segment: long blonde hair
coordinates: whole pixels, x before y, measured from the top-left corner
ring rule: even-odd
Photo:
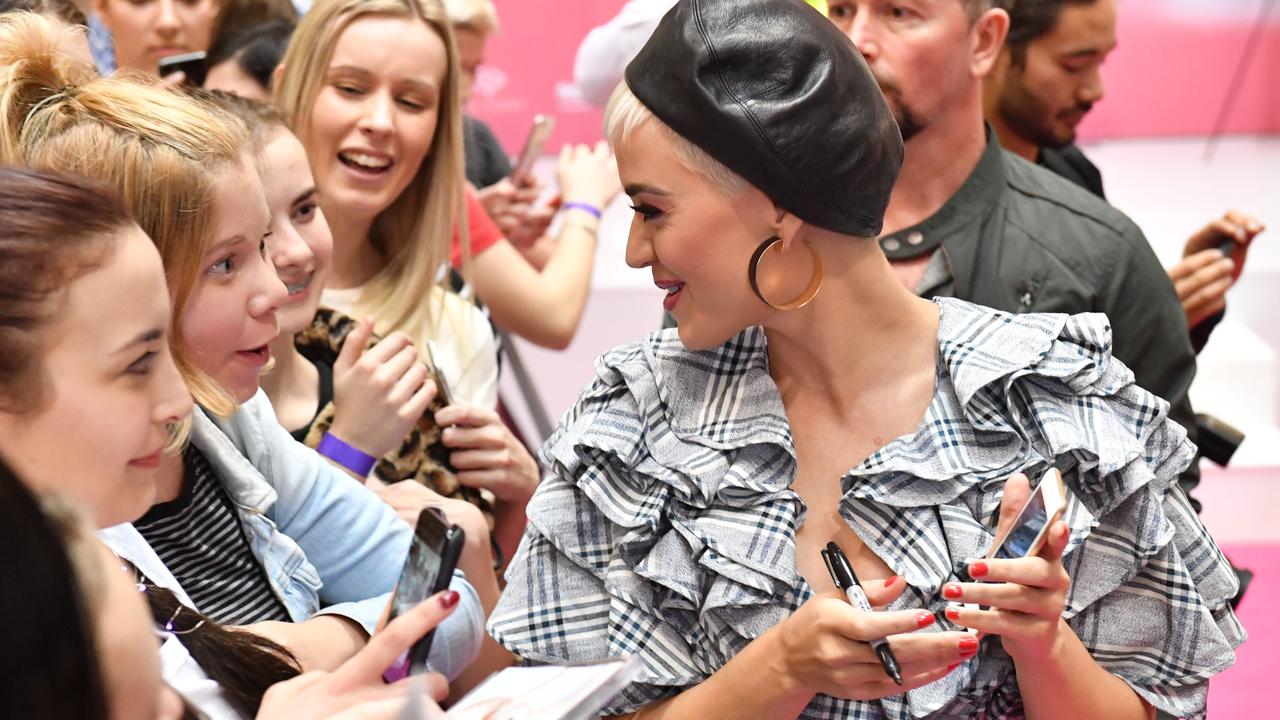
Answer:
[[[465,209],[462,112],[456,47],[447,17],[438,0],[319,0],[303,18],[294,33],[282,62],[283,68],[276,90],[276,98],[296,136],[307,146],[312,112],[338,39],[354,20],[370,15],[421,20],[444,41],[449,58],[441,91],[437,125],[430,149],[417,174],[398,198],[374,220],[369,240],[385,259],[386,264],[362,289],[354,311],[357,316],[371,316],[380,335],[399,329],[409,334],[422,349],[439,327],[444,302],[451,236],[456,227],[463,248],[464,276],[468,271],[470,251]]]
[[[216,414],[227,415],[235,411],[234,400],[194,364],[183,346],[180,319],[202,269],[203,257],[212,239],[218,173],[244,160],[245,132],[236,120],[162,86],[113,78],[100,78],[59,51],[57,28],[47,19],[26,12],[0,17],[0,116],[5,124],[0,133],[0,160],[81,175],[103,181],[117,190],[137,222],[157,246],[162,258],[173,306],[170,338],[174,360],[195,400]]]

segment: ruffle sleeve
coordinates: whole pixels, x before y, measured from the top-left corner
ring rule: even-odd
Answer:
[[[508,587],[491,618],[490,634],[525,660],[552,662],[592,660],[624,653],[638,654],[645,664],[638,680],[609,709],[610,713],[629,712],[707,678],[763,631],[783,620],[799,603],[793,537],[801,518],[799,498],[788,488],[796,466],[785,422],[729,422],[714,411],[693,412],[707,393],[715,393],[727,413],[746,406],[758,407],[762,417],[781,410],[779,400],[755,396],[760,384],[739,373],[683,372],[687,367],[715,368],[725,353],[746,352],[763,339],[749,333],[717,351],[689,353],[672,332],[606,354],[597,365],[598,376],[544,447],[542,459],[551,472],[527,507],[529,528],[508,572]],[[702,381],[682,385],[691,376]]]
[[[1061,468],[1074,499],[1065,518],[1073,534],[1063,563],[1073,580],[1064,617],[1100,665],[1125,680],[1153,706],[1179,717],[1203,717],[1208,677],[1228,667],[1245,634],[1228,605],[1236,590],[1236,576],[1191,508],[1175,479],[1196,454],[1183,429],[1167,417],[1168,404],[1135,385],[1131,371],[1111,355],[1111,331],[1104,315],[1010,315],[952,300],[941,300],[939,391],[920,431],[882,448],[845,478],[844,508],[858,534],[884,558],[898,558],[909,582],[933,592],[955,576],[946,570],[948,560],[982,556],[989,547],[1006,477],[1024,471],[1035,481],[1049,465]],[[885,517],[918,517],[921,506],[941,504],[945,548],[912,547],[913,563]],[[971,662],[958,677],[977,678]]]

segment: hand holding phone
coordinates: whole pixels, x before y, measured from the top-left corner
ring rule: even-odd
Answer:
[[[530,131],[510,176],[511,181],[516,188],[524,186],[529,179],[534,165],[541,153],[555,126],[554,116],[539,114],[534,117]]]
[[[1062,556],[1069,540],[1069,528],[1064,532],[1063,518],[1068,501],[1068,494],[1059,471],[1051,467],[1034,490],[1029,490],[1027,479],[1019,473],[1007,481],[1001,505],[1000,531],[987,554],[983,558],[966,561],[966,565],[973,582],[948,583],[942,587],[942,596],[951,602],[945,610],[946,619],[977,634],[999,635],[1006,651],[1016,660],[1046,657],[1052,651],[1061,628],[1070,580],[1062,563]],[[971,650],[976,654],[980,647],[975,639]]]
[[[996,540],[986,558],[1019,558],[1033,556],[1039,553],[1045,543],[1049,528],[1066,513],[1067,491],[1059,470],[1051,467],[1041,478],[1039,483],[1008,528]]]
[[[198,51],[161,58],[158,63],[158,74],[163,78],[179,72],[183,73],[182,84],[194,87],[202,87],[207,75],[207,53],[203,51]]]
[[[425,599],[448,588],[463,547],[464,533],[459,526],[448,523],[441,512],[434,508],[426,508],[420,513],[404,568],[392,600],[388,623],[411,610]],[[405,657],[386,671],[383,676],[387,682],[394,682],[410,674],[416,674],[426,670],[434,633],[434,628],[410,648]]]

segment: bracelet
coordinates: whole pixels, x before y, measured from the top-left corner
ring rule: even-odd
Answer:
[[[376,463],[376,458],[345,442],[327,431],[322,438],[316,449],[318,453],[361,477],[367,477]]]
[[[576,202],[563,203],[561,210],[571,210],[575,209],[583,211],[591,215],[598,220],[602,218],[602,209],[588,203]]]

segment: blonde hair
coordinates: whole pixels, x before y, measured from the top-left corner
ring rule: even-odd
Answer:
[[[465,209],[462,119],[457,52],[450,27],[438,0],[319,0],[303,18],[294,33],[283,60],[276,97],[294,133],[308,147],[311,114],[327,74],[328,65],[339,38],[352,22],[367,15],[418,20],[429,26],[444,42],[449,58],[441,91],[435,137],[417,174],[397,199],[374,220],[368,239],[386,261],[385,266],[362,287],[353,315],[373,318],[379,335],[400,329],[414,338],[420,350],[425,350],[427,337],[436,333],[443,312],[451,236],[456,227],[463,250],[464,276],[469,274],[470,246]],[[461,323],[450,314],[450,324],[456,327]]]
[[[456,27],[467,28],[486,35],[497,32],[500,25],[496,8],[491,0],[442,0],[445,9],[450,22]]]
[[[170,339],[174,360],[195,400],[216,414],[228,415],[235,411],[235,401],[193,363],[183,346],[180,319],[202,269],[203,257],[212,239],[218,173],[243,160],[244,131],[234,119],[156,83],[103,77],[59,52],[58,31],[47,18],[22,13],[0,17],[0,116],[5,124],[0,133],[0,160],[86,176],[103,181],[118,191],[136,221],[155,243],[162,258],[173,309]]]
[[[640,101],[623,80],[613,91],[606,106],[604,117],[605,134],[616,153],[619,146],[627,143],[632,133],[644,125],[651,124],[670,141],[675,158],[687,169],[706,178],[724,197],[734,198],[749,186],[746,180],[699,147],[678,134],[656,116]]]

